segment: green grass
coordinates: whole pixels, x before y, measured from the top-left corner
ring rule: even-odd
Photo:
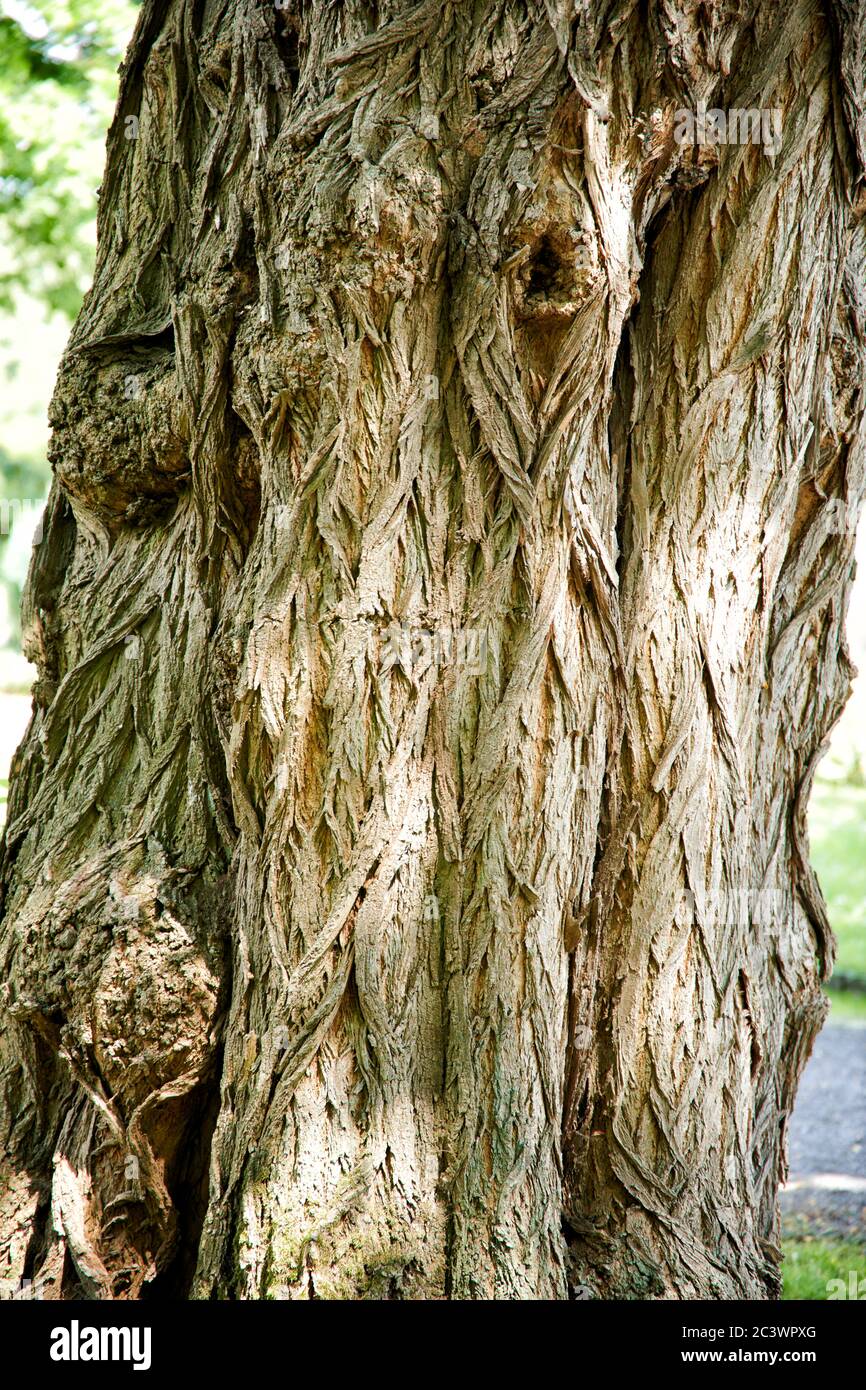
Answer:
[[[866,788],[818,779],[815,784],[809,810],[811,858],[827,901],[831,923],[838,939],[837,971],[862,978],[866,986]]]
[[[858,1281],[866,1278],[866,1246],[853,1241],[806,1235],[786,1238],[782,1240],[783,1258],[783,1300],[827,1300],[830,1293],[838,1290],[828,1290],[829,1281],[836,1279],[843,1280],[847,1290],[851,1271],[855,1271]]]
[[[849,991],[827,990],[830,1001],[831,1009],[828,1022],[836,1023],[866,1023],[866,993],[859,991]]]

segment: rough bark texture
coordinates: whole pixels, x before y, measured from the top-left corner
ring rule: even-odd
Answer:
[[[862,5],[532,0],[259,5],[252,0],[147,0],[125,66],[101,199],[97,274],[61,367],[53,408],[55,484],[26,599],[27,645],[40,670],[32,723],[15,765],[3,862],[0,1273],[33,1278],[44,1297],[768,1297],[778,1291],[778,1187],[797,1080],[822,1019],[833,942],[806,848],[805,812],[817,758],[850,687],[843,624],[864,475],[864,15]],[[707,107],[781,110],[780,147],[677,145],[675,111]]]

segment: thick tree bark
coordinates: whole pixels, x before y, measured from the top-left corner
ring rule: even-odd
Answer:
[[[40,671],[32,723],[12,776],[4,871],[0,1244],[9,1277],[31,1276],[45,1297],[768,1297],[778,1291],[778,1187],[797,1080],[822,1019],[833,941],[808,857],[804,815],[817,758],[850,688],[843,625],[864,476],[864,12],[858,4],[539,3],[535,0],[265,5],[250,0],[146,2],[126,65],[101,197],[98,272],[64,358],[53,406],[55,484],[26,599],[27,642]],[[677,144],[675,112],[700,106],[780,112],[779,146]]]

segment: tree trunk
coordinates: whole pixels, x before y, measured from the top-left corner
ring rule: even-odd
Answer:
[[[864,478],[864,14],[861,5],[529,0],[146,3],[125,66],[101,199],[97,274],[63,360],[52,409],[54,486],[24,605],[28,652],[40,667],[32,722],[14,768],[4,850],[1,1242],[8,1278],[31,1277],[43,1297],[764,1298],[779,1290],[777,1193],[797,1081],[822,1019],[833,941],[808,856],[805,815],[814,768],[850,687],[843,627]],[[766,113],[761,144],[679,140],[676,122],[704,109]]]

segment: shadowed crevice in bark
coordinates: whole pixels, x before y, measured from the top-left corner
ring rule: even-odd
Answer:
[[[143,1290],[143,1298],[171,1301],[188,1298],[193,1282],[208,1201],[211,1146],[219,1108],[218,1079],[222,1056],[219,1052],[215,1055],[213,1076],[190,1096],[182,1116],[172,1118],[174,1128],[180,1137],[173,1169],[168,1174],[166,1183],[178,1216],[176,1253],[171,1263],[158,1271],[154,1280]]]

